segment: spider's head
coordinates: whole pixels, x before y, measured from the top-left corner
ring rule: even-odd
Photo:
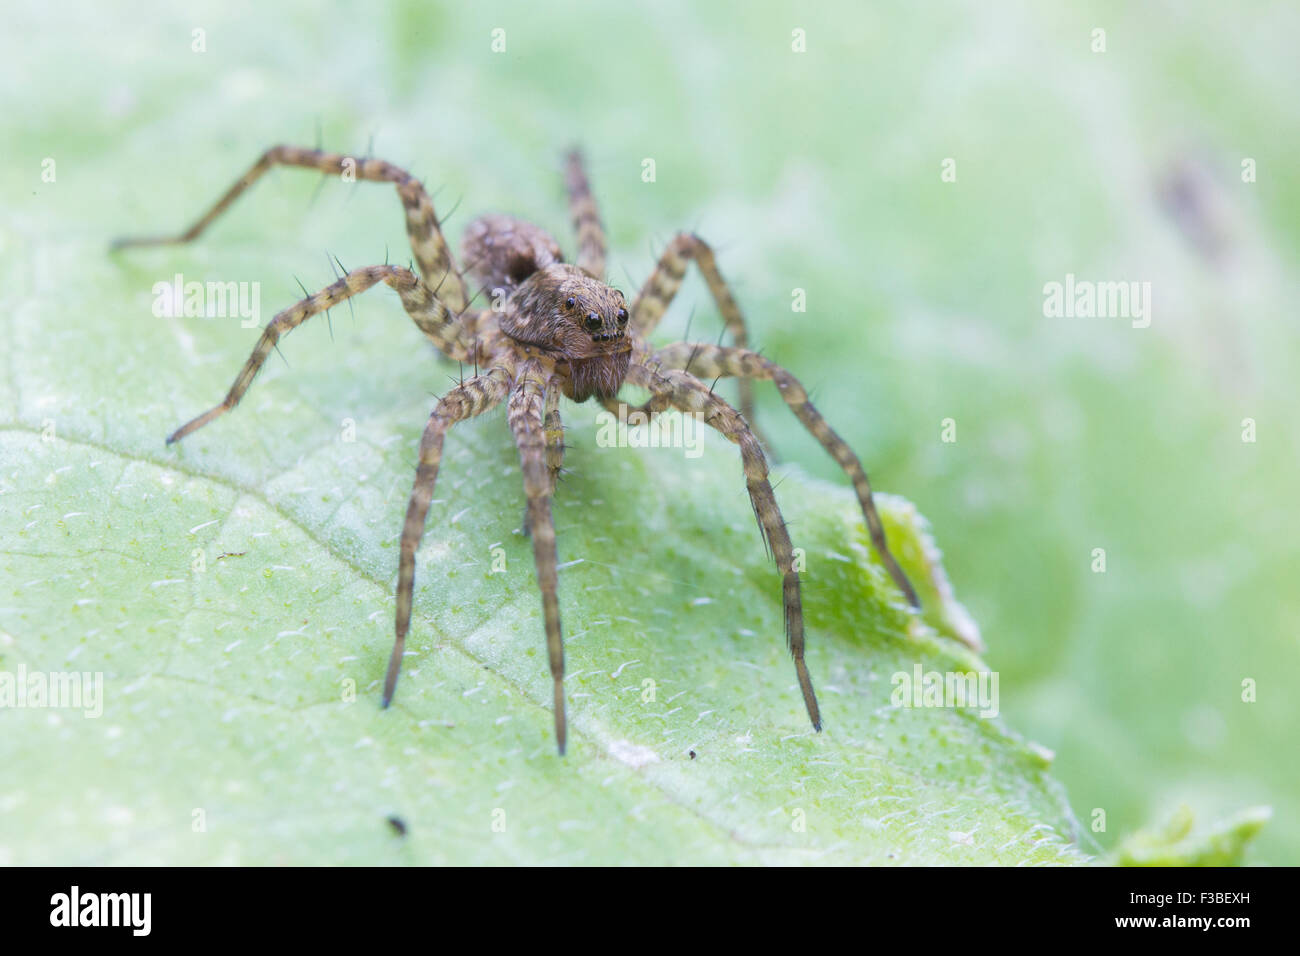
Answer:
[[[556,358],[558,372],[568,371],[570,397],[581,402],[594,395],[601,398],[615,395],[626,375],[632,347],[629,325],[630,315],[622,293],[569,264],[554,264],[527,277],[511,297],[500,320],[500,329],[516,341],[541,348]]]

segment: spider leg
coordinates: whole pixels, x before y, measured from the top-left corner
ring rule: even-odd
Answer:
[[[567,728],[563,690],[564,660],[558,597],[558,576],[556,539],[551,508],[552,479],[548,465],[544,420],[545,395],[548,386],[536,360],[529,360],[521,368],[510,395],[507,416],[519,451],[527,505],[527,525],[530,530],[539,587],[542,599],[550,669],[552,674],[556,740],[560,755],[565,753]]]
[[[238,404],[279,339],[311,317],[382,282],[398,291],[404,307],[415,323],[441,351],[454,359],[469,359],[470,350],[465,331],[419,276],[405,268],[393,266],[371,266],[353,270],[319,292],[278,313],[268,324],[223,401],[218,405],[181,426],[167,438],[167,444],[174,443],[233,408]]]
[[[579,250],[576,265],[593,278],[603,279],[605,271],[606,249],[606,238],[597,205],[590,190],[583,157],[580,151],[575,149],[568,153],[565,160],[565,180],[573,226],[578,238]]]
[[[545,442],[546,461],[550,473],[552,497],[554,495],[562,469],[565,449],[564,436],[564,427],[561,420],[558,407],[562,393],[557,384],[552,383],[547,385],[545,392],[543,426]],[[526,506],[521,528],[522,533],[529,535],[529,516]]]
[[[686,413],[699,414],[706,423],[739,446],[751,503],[766,545],[783,576],[783,598],[787,645],[793,657],[797,676],[809,717],[815,730],[821,731],[821,721],[816,697],[804,659],[805,643],[799,574],[795,569],[792,543],[769,480],[766,460],[754,432],[735,409],[692,376],[677,369],[661,373],[644,365],[634,363],[629,370],[628,382],[651,390],[652,398],[645,408],[653,413],[672,406]]]
[[[725,376],[745,379],[767,379],[775,382],[782,398],[802,423],[844,470],[852,482],[875,549],[891,577],[913,607],[919,607],[919,601],[912,586],[890,551],[883,526],[877,511],[867,474],[854,451],[829,425],[809,400],[806,390],[794,376],[779,365],[749,350],[683,342],[678,342],[664,347],[653,354],[650,364],[667,369],[684,368],[688,363],[693,373],[707,379]]]
[[[436,405],[423,432],[419,453],[419,460],[401,537],[398,582],[396,592],[395,640],[385,679],[383,706],[387,707],[392,700],[400,670],[412,611],[415,558],[423,533],[439,469],[445,435],[454,423],[479,415],[495,407],[508,393],[510,375],[506,368],[497,367],[450,390]]]
[[[546,461],[550,472],[552,494],[554,494],[563,465],[564,455],[566,446],[564,440],[564,428],[559,411],[559,404],[562,393],[558,385],[552,384],[547,387],[545,395],[543,428],[546,442]]]
[[[717,266],[713,250],[705,241],[690,233],[679,233],[669,243],[652,273],[642,286],[631,306],[631,324],[640,338],[648,338],[679,291],[690,259],[696,262],[736,347],[748,348],[748,332],[744,317],[735,298]],[[768,448],[772,446],[753,424],[755,420],[752,383],[742,378],[738,383],[739,411]]]
[[[404,207],[407,230],[413,252],[422,274],[449,309],[456,313],[463,312],[468,301],[465,283],[456,268],[452,254],[442,234],[433,204],[421,183],[407,172],[388,162],[371,158],[360,158],[314,149],[277,145],[266,151],[199,220],[183,233],[175,236],[134,237],[116,239],[110,248],[183,243],[194,240],[246,190],[268,170],[277,165],[316,169],[326,174],[354,176],[358,180],[394,183]]]

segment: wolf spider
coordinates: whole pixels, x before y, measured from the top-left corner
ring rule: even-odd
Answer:
[[[177,236],[120,239],[112,248],[189,242],[195,239],[265,172],[278,164],[395,185],[403,206],[416,270],[385,264],[350,270],[331,285],[273,316],[222,402],[176,429],[166,440],[173,444],[235,407],[281,337],[315,315],[382,282],[397,291],[407,314],[442,354],[483,371],[449,390],[436,404],[425,427],[400,545],[394,646],[387,669],[382,702],[386,708],[394,695],[411,619],[415,556],[424,532],[447,430],[506,401],[508,422],[519,451],[526,501],[525,530],[531,534],[553,682],[555,731],[559,752],[565,751],[564,663],[557,588],[557,554],[551,502],[564,451],[559,399],[596,400],[612,411],[627,411],[615,399],[624,382],[647,389],[652,397],[639,409],[650,417],[671,407],[700,417],[739,447],[751,503],[768,550],[782,574],[787,643],[812,726],[821,731],[819,709],[804,659],[805,644],[799,575],[794,568],[791,541],[770,484],[764,454],[752,426],[752,380],[773,380],[786,404],[850,476],[876,552],[911,606],[919,606],[915,592],[890,552],[865,471],[856,455],[816,411],[802,385],[788,371],[747,347],[746,321],[717,267],[712,247],[691,233],[677,234],[632,302],[603,281],[607,242],[579,152],[566,156],[565,183],[579,250],[576,263],[567,265],[557,241],[537,226],[503,215],[484,216],[468,224],[461,244],[465,273],[456,267],[428,193],[412,175],[388,162],[283,145],[271,148],[187,231]],[[654,349],[647,340],[678,291],[690,261],[698,265],[734,343],[733,347],[681,342]],[[715,394],[706,379],[739,378],[739,411]],[[498,299],[496,307],[473,308],[466,275]]]

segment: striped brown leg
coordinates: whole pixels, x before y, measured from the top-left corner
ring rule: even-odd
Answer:
[[[235,407],[249,387],[279,339],[311,317],[383,281],[399,293],[404,307],[415,323],[443,353],[454,359],[469,360],[471,355],[466,332],[436,297],[432,289],[414,273],[403,267],[382,265],[353,270],[321,291],[278,313],[268,324],[224,400],[218,405],[183,425],[167,438],[167,445],[176,442]]]
[[[769,480],[765,456],[752,430],[738,412],[691,375],[678,370],[657,371],[641,364],[632,364],[627,379],[628,383],[649,389],[653,395],[645,410],[656,413],[671,405],[685,413],[698,413],[712,427],[739,446],[749,495],[763,537],[783,576],[783,598],[787,644],[794,660],[796,672],[809,717],[815,730],[821,731],[821,721],[816,697],[804,659],[805,644],[799,575],[795,569],[792,543]]]
[[[565,450],[564,431],[558,408],[562,392],[558,387],[552,385],[545,390],[543,429],[545,441],[546,460],[550,475],[552,497],[554,495],[562,468]],[[525,535],[530,533],[530,516],[526,505],[521,530]]]
[[[563,466],[564,455],[566,446],[564,440],[564,428],[559,411],[559,404],[562,392],[559,388],[554,386],[546,389],[543,426],[546,444],[546,459],[551,478],[552,495],[554,493]]]
[[[543,373],[535,361],[530,360],[521,367],[509,400],[508,419],[519,450],[527,505],[527,522],[533,544],[539,588],[541,592],[550,669],[552,674],[556,740],[560,755],[565,753],[567,729],[563,688],[564,660],[558,597],[557,547],[551,507],[552,477],[549,469],[544,420],[547,386]]]
[[[596,203],[591,193],[581,151],[573,150],[566,156],[565,169],[565,180],[573,226],[578,238],[579,250],[576,265],[593,278],[604,279],[606,251],[606,239]]]
[[[797,379],[782,367],[752,351],[687,342],[680,342],[666,346],[654,353],[649,362],[651,366],[670,369],[690,368],[691,374],[709,380],[723,376],[774,381],[783,399],[808,430],[831,455],[851,479],[875,549],[891,577],[913,607],[919,607],[919,601],[912,586],[890,551],[865,469],[849,445],[832,429],[810,401],[805,389]]]
[[[395,641],[387,670],[383,698],[384,708],[391,702],[399,675],[412,612],[415,558],[423,533],[439,469],[445,435],[453,424],[486,412],[499,404],[509,391],[510,375],[506,368],[496,367],[450,390],[436,405],[423,432],[416,475],[401,536],[398,581],[396,593]]]
[[[422,275],[452,312],[459,314],[465,310],[468,300],[465,283],[456,269],[453,258],[442,234],[432,201],[420,182],[405,171],[390,163],[372,158],[359,158],[320,150],[278,145],[266,151],[214,205],[186,231],[176,236],[121,238],[112,243],[114,249],[132,246],[184,243],[194,240],[246,190],[270,168],[277,165],[315,169],[323,173],[354,178],[359,181],[391,182],[395,185],[405,210],[407,230],[414,256]]]
[[[631,307],[632,323],[641,339],[648,338],[677,294],[684,278],[689,259],[696,262],[736,347],[748,349],[748,333],[743,314],[717,266],[712,248],[696,235],[681,232],[669,243],[652,274],[643,285]],[[752,383],[742,378],[738,383],[739,411],[770,449],[770,444],[754,426],[754,409]]]

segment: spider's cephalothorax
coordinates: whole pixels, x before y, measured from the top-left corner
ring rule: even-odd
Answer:
[[[462,244],[462,260],[468,264],[468,270],[501,310],[498,325],[503,333],[541,359],[563,380],[562,392],[573,401],[614,398],[627,374],[633,341],[627,333],[630,316],[623,294],[576,266],[564,264],[558,243],[540,228],[509,216],[489,215],[468,224]]]
[[[911,605],[919,604],[911,585],[890,552],[866,474],[857,457],[814,408],[801,384],[787,370],[749,349],[745,321],[706,243],[692,234],[676,235],[631,304],[604,282],[605,238],[579,153],[567,156],[566,183],[579,248],[575,264],[565,264],[558,242],[538,227],[504,215],[485,216],[467,226],[462,247],[463,273],[452,257],[427,191],[404,170],[383,161],[279,145],[267,151],[198,222],[180,236],[118,240],[115,247],[192,241],[253,182],[275,164],[394,184],[405,209],[407,229],[418,271],[386,264],[351,270],[336,282],[274,316],[223,401],[171,433],[170,445],[236,406],[280,338],[307,319],[381,282],[396,290],[415,325],[449,358],[478,365],[479,374],[446,392],[433,409],[419,445],[419,462],[402,532],[396,594],[396,637],[385,680],[384,705],[392,700],[411,622],[415,561],[437,479],[445,435],[452,425],[507,402],[509,424],[519,451],[551,670],[557,745],[563,754],[567,735],[563,689],[564,661],[558,597],[557,553],[551,501],[565,448],[559,401],[562,396],[581,402],[591,398],[618,412],[617,393],[624,382],[649,390],[651,398],[640,410],[651,417],[669,408],[692,412],[739,447],[749,496],[761,531],[782,576],[786,635],[805,705],[815,730],[821,728],[819,709],[805,662],[801,585],[788,532],[770,484],[765,457],[753,427],[751,380],[773,380],[784,402],[849,475],[880,560]],[[646,341],[679,289],[689,261],[697,263],[731,335],[732,347],[682,341],[655,349]],[[709,382],[725,376],[739,379],[739,410],[717,396]],[[489,305],[474,307],[466,275],[492,297]]]
[[[574,265],[554,264],[532,274],[513,292],[499,321],[500,330],[519,345],[536,350],[539,355],[554,362],[554,374],[561,379],[564,395],[580,403],[594,396],[602,400],[615,398],[628,372],[633,341],[626,335],[630,317],[622,293],[587,275]]]

